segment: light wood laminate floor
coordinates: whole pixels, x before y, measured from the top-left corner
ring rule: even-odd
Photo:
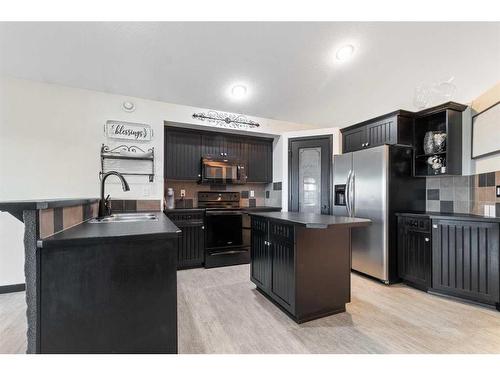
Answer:
[[[193,269],[178,272],[179,353],[500,353],[500,313],[495,310],[455,301],[447,298],[431,295],[400,284],[389,287],[356,274],[352,274],[352,302],[347,305],[347,312],[298,325],[258,292],[249,280],[249,265],[211,269]],[[0,295],[0,353],[24,353],[26,344],[25,336],[26,326],[24,292]]]

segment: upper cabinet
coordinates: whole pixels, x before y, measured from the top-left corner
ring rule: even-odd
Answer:
[[[443,175],[462,175],[462,112],[466,109],[465,105],[453,102],[448,102],[416,113],[401,110],[382,116],[342,129],[342,146],[343,154],[386,144],[393,144],[413,146],[414,152],[413,175],[417,177],[423,177]]]
[[[438,176],[447,175],[462,175],[462,113],[467,106],[451,102],[442,105],[424,110],[416,114],[414,128],[414,146],[415,152],[414,171],[414,175],[418,177]]]
[[[394,144],[411,145],[413,134],[413,120],[412,113],[400,110],[395,112],[342,129],[342,135],[343,153],[357,151],[366,148],[374,147],[385,144]]]
[[[164,172],[165,178],[181,180],[199,180],[201,171],[202,139],[201,135],[197,132],[188,130],[165,127],[164,152]]]
[[[272,141],[267,140],[251,139],[246,144],[247,149],[245,151],[248,156],[247,173],[247,182],[272,182]]]
[[[247,173],[247,182],[272,183],[272,150],[273,140],[269,138],[242,136],[218,132],[192,130],[165,126],[165,178],[181,180],[200,180],[201,158],[207,155],[216,156],[222,156],[238,160],[245,165]]]

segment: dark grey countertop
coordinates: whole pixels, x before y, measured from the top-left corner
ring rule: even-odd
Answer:
[[[127,241],[146,239],[159,239],[176,237],[181,233],[180,229],[176,226],[161,212],[154,212],[158,217],[158,221],[115,222],[113,223],[95,223],[85,222],[41,240],[39,240],[37,244],[39,248],[47,248],[57,246],[78,246],[88,244],[122,241]]]
[[[500,223],[500,217],[490,217],[479,215],[470,214],[454,213],[447,213],[435,212],[427,211],[429,212],[417,211],[410,211],[406,212],[402,212],[396,213],[396,216],[418,216],[439,219],[449,219],[460,220],[475,221],[492,222],[496,222]]]
[[[266,206],[258,206],[254,207],[241,207],[238,209],[244,212],[272,212],[281,211],[282,207]],[[198,212],[205,211],[205,209],[203,208],[175,208],[173,209],[165,209],[164,211],[165,213],[184,212]]]
[[[264,217],[271,219],[287,222],[297,225],[304,226],[307,228],[325,229],[332,226],[348,226],[353,227],[370,225],[371,221],[372,220],[360,218],[355,218],[340,216],[324,215],[293,212],[250,212],[250,215]]]
[[[99,198],[72,198],[68,199],[48,199],[32,200],[28,200],[6,201],[0,202],[0,211],[8,211],[6,212],[15,211],[32,210],[52,208],[71,206],[94,203],[99,201]]]

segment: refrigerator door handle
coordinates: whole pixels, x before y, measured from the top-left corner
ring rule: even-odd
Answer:
[[[350,216],[353,217],[355,216],[355,198],[354,194],[355,188],[355,175],[354,171],[351,175],[350,186],[349,191],[350,191],[349,195],[351,200],[350,207],[351,212]]]
[[[351,195],[350,186],[351,182],[352,170],[350,170],[348,174],[347,180],[346,183],[346,205],[347,213],[350,218],[351,215]]]

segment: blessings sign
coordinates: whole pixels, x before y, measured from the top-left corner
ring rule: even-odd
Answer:
[[[108,138],[121,139],[137,141],[151,141],[152,137],[152,130],[150,125],[135,123],[126,122],[120,121],[108,120],[105,125],[105,133]]]

